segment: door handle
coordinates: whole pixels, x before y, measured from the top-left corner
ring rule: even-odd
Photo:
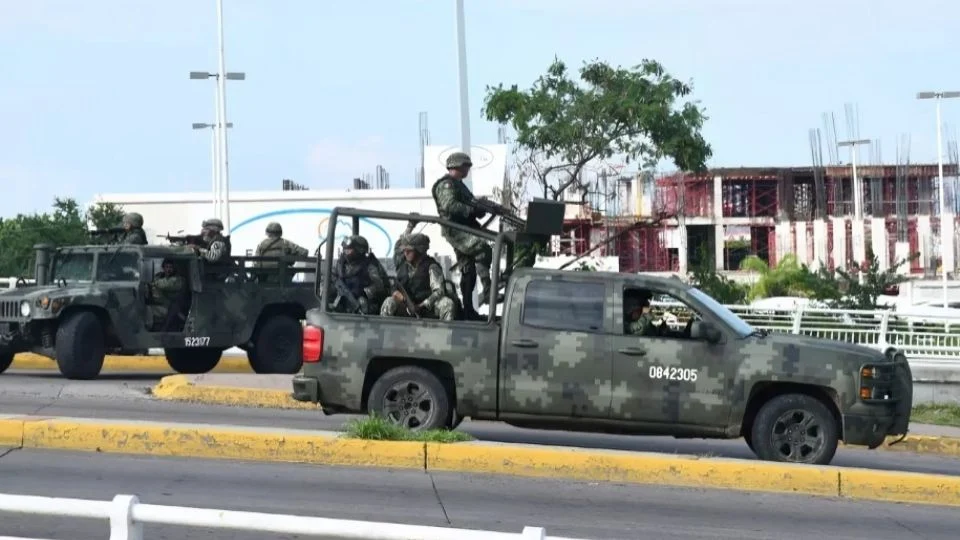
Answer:
[[[646,356],[647,352],[643,349],[631,347],[626,347],[628,348],[623,348],[618,350],[619,353],[630,356]]]
[[[538,343],[534,341],[526,339],[522,339],[518,340],[511,341],[511,345],[522,348],[534,348],[538,347]]]

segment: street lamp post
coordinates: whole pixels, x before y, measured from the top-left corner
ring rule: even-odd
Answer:
[[[212,146],[211,150],[212,158],[212,190],[213,216],[219,217],[222,205],[221,198],[219,148],[219,140],[217,127],[217,123],[193,123],[191,128],[195,130],[204,129],[212,129]],[[227,123],[226,128],[233,128],[233,123]]]
[[[866,246],[864,245],[865,235],[864,231],[865,225],[863,221],[863,194],[862,185],[857,173],[857,167],[858,149],[859,145],[868,144],[872,142],[868,139],[856,139],[856,140],[837,141],[837,146],[851,146],[852,177],[854,204],[854,222],[852,227],[852,231],[854,236],[854,258],[860,258],[857,264],[863,264],[863,257],[865,256]],[[858,278],[862,284],[863,277],[863,273],[858,273]]]
[[[229,233],[229,181],[227,173],[227,161],[224,153],[226,149],[226,132],[220,128],[225,118],[225,111],[222,91],[224,80],[245,80],[245,72],[228,72],[222,77],[217,73],[193,71],[189,73],[191,80],[204,80],[212,78],[218,80],[215,89],[215,121],[212,125],[214,132],[214,144],[216,148],[214,155],[215,187],[213,191],[214,199],[214,215],[224,221],[225,233]]]
[[[469,103],[468,93],[466,53],[465,30],[464,0],[456,0],[456,24],[458,59],[459,84],[460,123],[461,133],[461,150],[469,155],[471,152]]]
[[[945,239],[945,223],[948,219],[945,198],[945,185],[943,173],[941,112],[941,99],[960,98],[960,91],[934,92],[926,91],[917,93],[917,100],[936,99],[936,119],[939,189],[941,254],[943,307],[948,307],[947,262],[947,244],[949,244],[952,260],[953,248],[953,238]]]

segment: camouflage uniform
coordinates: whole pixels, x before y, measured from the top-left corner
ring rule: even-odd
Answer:
[[[351,255],[341,254],[336,266],[333,270],[334,277],[329,281],[332,287],[338,279],[342,279],[347,288],[356,296],[361,305],[361,310],[367,314],[375,314],[379,306],[388,293],[387,285],[388,277],[379,261],[369,251],[369,244],[363,236],[356,235],[343,240],[341,248],[354,250]],[[344,297],[341,301],[338,311],[349,311],[353,309]]]
[[[122,221],[123,227],[126,231],[120,239],[120,244],[141,245],[147,245],[148,243],[145,232],[142,227],[144,221],[142,215],[135,212],[124,214]]]
[[[222,221],[217,218],[206,219],[202,224],[202,236],[207,245],[197,247],[198,254],[208,263],[214,265],[218,265],[225,262],[231,256],[231,245],[229,240],[222,235],[223,225]]]
[[[270,222],[265,229],[267,237],[256,246],[255,257],[273,257],[294,256],[305,257],[309,254],[308,250],[282,237],[283,232],[281,224],[275,222]],[[278,264],[276,261],[255,261],[254,266],[259,268],[270,269],[276,268]],[[259,275],[260,280],[266,282],[279,283],[279,275],[274,273]],[[289,268],[293,263],[285,263]],[[288,275],[288,279],[293,277]]]
[[[169,261],[163,260],[164,272],[156,276],[151,285],[150,292],[152,302],[150,309],[152,316],[152,323],[153,327],[159,329],[166,321],[169,311],[170,306],[175,304],[179,295],[183,290],[185,286],[185,281],[182,277],[167,269]]]
[[[656,334],[656,329],[653,323],[653,317],[651,313],[646,312],[641,314],[639,318],[630,322],[628,328],[628,333],[634,335],[641,335],[648,336]]]
[[[427,254],[430,240],[425,234],[407,234],[403,236],[399,247],[401,252],[406,249],[416,250],[417,258],[412,264],[404,258],[397,268],[397,282],[403,286],[418,312],[442,320],[453,320],[455,315],[455,303],[446,296],[445,279],[440,264]],[[413,315],[407,313],[405,302],[398,302],[392,295],[383,302],[380,312],[381,316]]]
[[[492,261],[492,247],[480,237],[448,227],[441,227],[442,235],[453,247],[461,273],[460,286],[465,313],[470,316],[476,316],[472,303],[472,296],[478,276],[481,283],[480,306],[488,301],[491,282],[490,273],[490,265]],[[432,193],[440,217],[458,224],[481,229],[477,219],[483,216],[485,212],[476,210],[464,202],[474,197],[469,189],[463,182],[447,174],[438,180],[432,187]],[[455,152],[447,158],[446,165],[448,169],[462,169],[472,166],[469,156],[461,152]]]

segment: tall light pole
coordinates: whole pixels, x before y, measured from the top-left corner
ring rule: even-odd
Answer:
[[[245,80],[245,72],[227,72],[223,77],[218,73],[191,71],[190,80],[204,80],[212,78],[218,80],[215,89],[215,110],[216,120],[213,125],[214,133],[214,143],[217,149],[214,156],[215,163],[216,185],[214,192],[214,208],[215,216],[223,220],[225,227],[225,234],[229,232],[229,184],[226,172],[227,161],[224,154],[226,147],[226,131],[221,129],[225,116],[224,102],[222,93],[224,80]]]
[[[960,91],[936,92],[917,92],[917,100],[936,99],[936,119],[937,141],[939,188],[941,252],[942,280],[943,308],[948,306],[947,266],[946,245],[949,241],[952,255],[953,239],[945,239],[945,223],[948,218],[945,200],[945,185],[943,173],[941,112],[941,99],[960,98]]]
[[[217,123],[193,123],[191,128],[195,130],[204,129],[212,129],[212,146],[211,150],[212,158],[212,190],[213,216],[219,217],[222,204],[220,189],[221,189],[220,180],[219,140],[217,127]],[[233,128],[233,123],[227,123],[226,128]]]
[[[862,211],[862,205],[863,199],[862,186],[857,174],[857,168],[858,146],[865,144],[870,144],[872,140],[866,139],[861,139],[857,140],[852,140],[838,141],[837,146],[851,146],[852,178],[854,197],[854,217],[859,220],[863,218]]]
[[[471,151],[470,128],[470,119],[467,74],[465,28],[464,0],[456,0],[456,23],[458,58],[459,85],[460,120],[461,136],[461,150],[469,155]]]

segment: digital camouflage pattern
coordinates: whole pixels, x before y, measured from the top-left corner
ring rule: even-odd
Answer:
[[[290,315],[296,321],[303,318],[305,311],[319,305],[312,282],[267,285],[257,282],[257,274],[265,271],[254,268],[244,268],[244,257],[229,259],[236,269],[225,282],[210,274],[204,260],[189,247],[161,246],[99,245],[61,248],[56,251],[53,264],[70,256],[96,256],[99,263],[90,266],[89,277],[97,270],[96,280],[58,279],[58,271],[46,285],[29,286],[0,292],[0,350],[29,351],[55,359],[57,352],[57,328],[78,312],[92,312],[100,315],[107,350],[124,352],[153,348],[178,349],[202,348],[223,350],[234,346],[247,347],[255,344],[255,330],[267,320],[280,314]],[[173,281],[155,280],[151,267],[142,267],[141,259],[170,260],[190,284],[181,290],[190,295],[183,307],[187,312],[182,331],[154,332],[149,329],[155,314],[152,304],[145,302],[144,298],[168,299],[177,286]],[[20,312],[22,302],[31,306],[31,313],[25,317]],[[280,267],[272,272],[287,271]]]
[[[482,321],[422,321],[334,315],[317,310],[307,313],[307,324],[325,329],[321,362],[304,364],[303,374],[293,380],[296,399],[319,402],[326,412],[365,413],[364,389],[389,367],[428,360],[438,378],[453,380],[457,415],[474,419],[503,420],[518,425],[600,431],[608,429],[628,432],[716,438],[739,438],[760,404],[775,395],[785,382],[824,398],[841,418],[842,438],[847,444],[878,445],[886,435],[905,433],[911,404],[912,381],[904,358],[894,363],[889,356],[864,346],[787,334],[756,332],[719,304],[681,281],[640,275],[523,268],[510,275],[502,320],[498,326]],[[579,288],[597,287],[604,302],[603,327],[589,332],[559,331],[522,324],[527,286],[534,280],[569,280]],[[622,295],[627,286],[653,289],[671,295],[694,308],[701,316],[689,326],[691,339],[629,335]],[[895,400],[866,402],[858,397],[863,365],[874,365],[893,377],[868,384],[887,385]],[[720,332],[716,344],[705,339],[708,325]]]
[[[397,243],[401,256],[400,263],[397,267],[396,280],[410,296],[409,300],[418,309],[417,313],[443,320],[454,320],[456,306],[453,300],[447,297],[446,279],[439,263],[428,254],[430,240],[426,235],[405,233]],[[399,290],[384,300],[380,312],[381,316],[414,315],[408,312],[406,302],[395,297],[403,295]],[[417,252],[418,258],[412,263],[405,258],[403,252],[408,249]]]

